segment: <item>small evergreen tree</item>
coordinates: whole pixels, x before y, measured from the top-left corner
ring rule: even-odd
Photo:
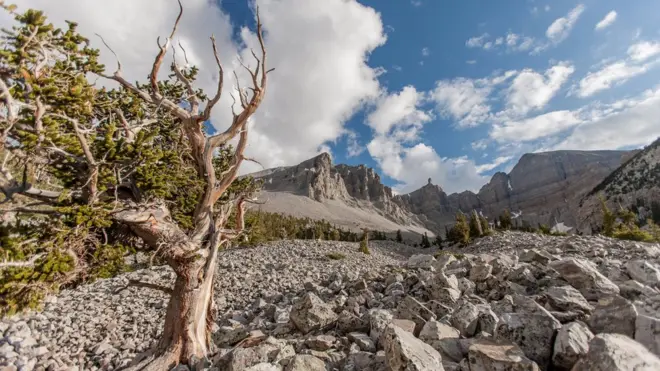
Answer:
[[[616,216],[611,211],[608,207],[604,198],[600,197],[601,207],[601,211],[603,215],[603,235],[611,237],[614,233],[614,229],[616,220]]]
[[[430,248],[431,246],[431,244],[427,234],[427,232],[426,231],[422,237],[421,244],[422,249],[423,248]]]
[[[401,229],[397,230],[396,237],[396,242],[401,243],[403,243],[403,240],[401,230],[399,230]]]
[[[487,219],[482,215],[479,216],[479,221],[481,226],[483,235],[490,235],[491,233],[490,226]]]
[[[449,240],[455,243],[459,243],[464,246],[468,244],[470,240],[470,230],[469,225],[467,219],[465,215],[459,211],[456,216],[456,222],[454,226],[450,230],[448,237]]]
[[[511,229],[512,225],[512,220],[511,215],[508,209],[505,209],[502,214],[501,214],[499,219],[501,228],[506,230]]]
[[[367,229],[363,229],[363,234],[360,243],[359,247],[359,251],[365,254],[370,254],[370,251],[368,245],[369,236],[369,232]]]
[[[438,233],[435,238],[433,244],[439,247],[441,247],[443,241],[441,235]]]

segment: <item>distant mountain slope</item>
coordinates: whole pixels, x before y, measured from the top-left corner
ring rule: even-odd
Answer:
[[[553,151],[523,155],[509,174],[498,172],[476,194],[469,191],[449,195],[431,181],[419,189],[405,195],[393,195],[391,188],[382,184],[379,175],[371,168],[365,166],[333,165],[330,155],[324,153],[294,166],[274,168],[251,174],[264,180],[264,190],[260,197],[268,202],[261,207],[265,210],[319,219],[323,218],[347,228],[356,229],[363,227],[392,231],[398,229],[409,230],[413,233],[423,233],[427,229],[435,233],[444,234],[446,228],[452,225],[458,211],[469,212],[476,209],[491,220],[500,215],[504,209],[510,209],[517,218],[513,221],[520,225],[526,223],[535,227],[539,224],[554,225],[558,223],[573,227],[578,224],[577,212],[579,200],[635,153],[634,151]]]
[[[652,143],[634,155],[595,186],[581,199],[579,211],[579,228],[589,233],[594,225],[600,225],[601,220],[599,199],[601,196],[613,206],[622,206],[628,208],[641,208],[641,214],[648,214],[653,202],[660,203],[660,137]]]
[[[505,208],[519,216],[513,221],[521,226],[524,222],[535,227],[539,224],[553,225],[560,223],[571,226],[576,226],[576,204],[580,198],[621,164],[632,153],[628,151],[553,151],[540,153],[531,153],[523,155],[509,174],[498,172],[476,194],[468,191],[446,195],[439,186],[429,184],[407,195],[397,196],[396,200],[405,208],[418,215],[433,230],[442,231],[454,222],[455,215],[459,210],[466,212],[476,209],[492,220],[503,212]]]
[[[264,180],[263,190],[258,198],[266,203],[261,206],[262,210],[318,219],[325,219],[336,225],[358,231],[362,227],[388,232],[394,232],[399,229],[405,232],[420,234],[427,233],[433,235],[415,215],[404,209],[394,202],[391,188],[383,185],[378,174],[373,169],[363,166],[333,165],[331,158],[326,152],[294,166],[264,170],[250,175]]]

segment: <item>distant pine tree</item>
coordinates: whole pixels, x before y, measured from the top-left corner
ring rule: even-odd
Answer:
[[[449,240],[455,243],[459,243],[464,246],[468,244],[470,240],[470,228],[467,219],[465,215],[459,211],[456,216],[456,222],[454,226],[450,229],[448,237]]]
[[[433,244],[439,247],[441,247],[443,241],[441,236],[438,232],[438,235],[437,233],[434,241]]]
[[[369,236],[369,232],[367,229],[363,229],[363,234],[359,247],[359,251],[365,254],[370,254],[370,251],[368,245]]]
[[[403,243],[403,240],[401,230],[397,230],[396,237],[396,241],[400,243]]]
[[[512,225],[512,220],[511,215],[508,209],[505,209],[502,214],[501,214],[499,219],[500,223],[500,227],[503,229],[511,229]]]
[[[431,246],[431,244],[428,237],[427,233],[425,232],[423,236],[422,235],[421,246],[423,248],[430,248]]]

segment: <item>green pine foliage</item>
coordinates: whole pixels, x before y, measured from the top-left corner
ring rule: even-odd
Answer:
[[[359,251],[363,253],[364,254],[370,254],[370,250],[368,245],[369,235],[369,231],[365,230],[362,236],[359,246]]]
[[[442,236],[438,233],[437,233],[435,238],[433,244],[438,247],[441,247],[443,242]]]
[[[305,239],[356,242],[360,241],[360,234],[337,227],[325,220],[315,220],[308,218],[301,218],[280,213],[265,212],[260,210],[248,210],[245,215],[246,240],[239,242],[244,245],[255,245],[271,241],[293,239]],[[371,231],[370,234],[384,239],[385,233],[381,231]],[[234,215],[229,220],[230,226],[234,221]]]
[[[645,220],[649,231],[640,228],[637,216],[632,210],[626,209],[621,206],[616,214],[609,209],[604,198],[601,197],[601,211],[603,215],[602,226],[602,231],[603,235],[619,239],[646,242],[660,242],[660,228],[656,225],[652,219]]]
[[[492,234],[492,232],[489,224],[487,219],[482,215],[479,215],[479,222],[481,226],[482,232],[482,236],[486,236]]]
[[[500,214],[499,220],[500,228],[505,230],[513,228],[512,227],[512,220],[510,212],[508,209],[505,209],[501,215]]]
[[[430,248],[431,246],[431,245],[430,241],[426,232],[422,236],[421,242],[420,246],[423,248]]]
[[[603,234],[610,237],[613,236],[615,227],[616,217],[613,212],[609,209],[604,198],[600,197],[601,207],[601,211],[603,215]]]
[[[470,228],[466,217],[462,212],[458,212],[456,216],[456,223],[450,228],[447,238],[450,242],[462,244],[460,245],[464,246],[470,243]]]
[[[32,209],[15,213],[0,228],[0,260],[11,262],[27,262],[31,264],[0,269],[0,315],[10,314],[25,308],[37,308],[45,295],[61,288],[115,275],[128,270],[123,260],[127,254],[145,246],[142,241],[111,218],[119,203],[124,200],[138,200],[143,203],[162,202],[168,205],[172,218],[185,232],[193,229],[192,216],[203,191],[203,184],[198,176],[178,119],[139,98],[131,91],[121,88],[109,90],[90,83],[87,76],[104,73],[104,66],[99,63],[99,51],[89,47],[88,40],[77,32],[77,24],[69,21],[66,29],[56,29],[40,11],[29,10],[20,14],[13,13],[17,25],[3,32],[0,40],[0,76],[17,105],[16,120],[11,126],[8,120],[0,120],[0,131],[7,134],[0,144],[0,154],[15,179],[0,176],[0,185],[5,189],[34,187],[60,195],[56,198],[49,198],[43,207],[18,192],[5,194],[0,207]],[[186,86],[171,78],[158,83],[160,94],[174,102],[183,103],[187,96]],[[257,190],[261,184],[248,177],[234,182],[219,203],[238,193],[249,195]],[[217,175],[227,170],[233,153],[231,147],[221,147],[214,162]],[[125,122],[142,123],[129,139]],[[198,74],[195,67],[182,71],[192,83]],[[91,179],[95,179],[96,192],[91,195]],[[44,107],[42,114],[29,107]],[[198,91],[199,100],[207,99],[203,92]],[[97,161],[95,165],[90,164],[88,155]],[[144,91],[151,88],[137,83]],[[49,57],[48,63],[44,63],[44,54]]]

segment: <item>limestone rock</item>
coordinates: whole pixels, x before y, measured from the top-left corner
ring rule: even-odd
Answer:
[[[348,338],[356,344],[357,344],[360,349],[364,351],[371,352],[376,352],[376,347],[373,340],[367,334],[363,333],[356,332],[348,333]]]
[[[628,371],[632,370],[637,371],[651,371],[660,370],[660,359],[647,350],[644,346],[624,335],[618,334],[599,334],[594,337],[589,344],[589,350],[586,356],[578,361],[572,369],[576,371]]]
[[[643,345],[651,352],[660,358],[660,319],[638,314],[636,321],[635,336],[635,340]]]
[[[458,329],[463,336],[470,337],[474,335],[476,331],[478,323],[479,315],[480,313],[478,307],[470,302],[464,302],[457,310],[452,313],[451,319],[451,323],[454,327]]]
[[[381,344],[380,339],[381,336],[384,332],[387,327],[393,319],[393,314],[389,311],[382,309],[373,309],[369,311],[369,316],[370,330],[369,335],[376,345]]]
[[[424,254],[417,254],[410,257],[407,262],[407,267],[414,269],[430,269],[434,264],[436,260],[433,256]]]
[[[651,286],[656,286],[660,285],[660,267],[646,260],[638,260],[632,260],[626,263],[626,267],[627,271],[631,278],[644,284]]]
[[[552,349],[555,333],[561,326],[559,322],[547,312],[540,311],[535,313],[506,313],[500,316],[500,320],[496,329],[495,338],[498,340],[506,340],[514,343],[520,346],[526,356],[536,362],[541,368],[545,369],[549,365],[552,355]]]
[[[531,250],[526,250],[521,254],[519,258],[521,262],[536,262],[545,265],[551,261],[556,259],[547,252],[543,250],[537,249],[529,249]]]
[[[249,367],[244,370],[246,371],[282,371],[282,366],[265,362],[262,362]]]
[[[604,295],[619,294],[619,288],[613,283],[599,272],[593,264],[586,260],[575,258],[566,258],[549,263],[550,267],[554,269],[572,286],[580,291],[587,300],[595,300]]]
[[[426,323],[419,336],[419,339],[430,345],[440,353],[443,360],[449,359],[458,362],[464,358],[460,346],[459,337],[460,339],[460,331],[448,325],[432,320]]]
[[[595,334],[604,333],[618,333],[633,337],[635,332],[635,324],[637,315],[637,311],[632,303],[620,296],[616,295],[601,298],[598,302],[589,320],[589,325]]]
[[[392,371],[444,371],[441,355],[434,348],[415,337],[412,333],[405,331],[397,326],[393,325],[388,325],[383,336],[385,354],[388,364]]]
[[[533,361],[526,357],[520,348],[514,344],[508,343],[501,343],[485,340],[480,340],[470,345],[468,354],[469,366],[469,371],[498,371],[502,370],[513,371],[539,371],[538,365]]]
[[[453,288],[449,287],[444,287],[442,288],[434,289],[431,293],[431,297],[435,300],[446,305],[452,306],[457,303],[458,299],[460,298],[461,292]]]
[[[405,331],[415,334],[418,325],[413,321],[411,320],[394,318],[390,323],[394,325]]]
[[[487,263],[480,263],[482,264],[477,264],[472,267],[470,271],[470,280],[476,282],[485,281],[491,274],[492,270],[492,266]]]
[[[571,286],[561,286],[559,287],[550,287],[545,293],[549,303],[553,307],[559,310],[565,311],[578,310],[585,312],[590,312],[593,308],[579,291]]]
[[[318,358],[314,356],[310,355],[296,355],[290,362],[286,367],[286,371],[326,371],[326,367],[325,362]]]
[[[331,307],[324,302],[317,296],[312,293],[308,292],[293,305],[290,315],[290,318],[293,323],[301,332],[305,333],[322,328],[324,328],[334,323],[337,319],[337,314],[333,311]]]
[[[563,326],[559,330],[554,344],[552,362],[556,366],[568,370],[570,370],[577,361],[588,352],[589,347],[589,343],[594,336],[587,326],[580,322],[572,322]]]

